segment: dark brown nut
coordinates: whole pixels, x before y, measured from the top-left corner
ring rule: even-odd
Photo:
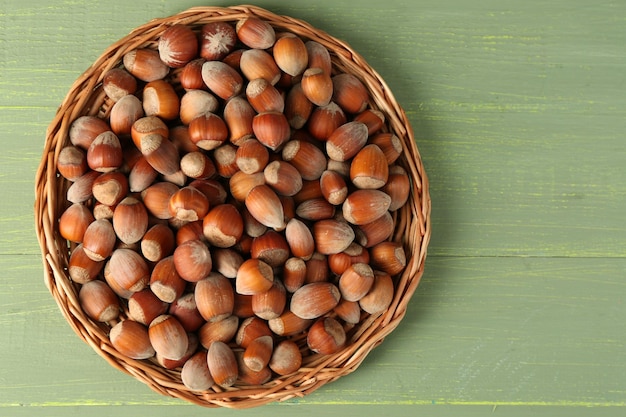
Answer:
[[[290,310],[297,316],[304,319],[314,319],[322,316],[332,310],[338,303],[341,297],[340,291],[334,284],[326,282],[317,282],[304,285],[293,294],[290,304]]]
[[[198,53],[198,40],[196,35],[189,26],[181,24],[175,24],[164,30],[160,37],[157,45],[160,59],[171,68],[180,68],[196,57]]]

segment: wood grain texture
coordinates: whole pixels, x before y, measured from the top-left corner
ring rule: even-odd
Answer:
[[[286,415],[393,415],[622,416],[626,402],[626,280],[626,169],[625,113],[626,63],[626,3],[619,1],[588,2],[583,0],[529,1],[394,0],[353,2],[324,0],[316,2],[257,1],[257,5],[303,19],[350,43],[383,76],[412,121],[431,186],[433,232],[424,277],[401,325],[369,356],[355,374],[348,375],[305,398],[250,411],[222,410],[225,414]],[[137,381],[113,369],[71,331],[44,286],[32,211],[34,196],[33,182],[47,126],[70,85],[108,46],[145,21],[196,6],[196,2],[101,2],[78,0],[49,4],[40,0],[6,0],[0,9],[0,134],[4,149],[0,154],[0,356],[0,416],[135,415],[203,415],[208,411],[157,395]]]

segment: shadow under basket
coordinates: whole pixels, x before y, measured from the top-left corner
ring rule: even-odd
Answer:
[[[141,381],[160,394],[181,399],[201,406],[212,407],[247,408],[304,396],[328,383],[356,370],[371,350],[378,346],[398,325],[405,315],[408,304],[418,285],[423,273],[430,233],[430,199],[427,179],[408,119],[382,78],[349,45],[302,21],[286,16],[279,16],[258,7],[244,5],[231,7],[196,7],[166,18],[153,20],[139,27],[111,46],[75,81],[48,128],[44,151],[36,177],[36,199],[35,204],[36,226],[44,264],[45,283],[67,321],[79,337],[113,366]],[[201,392],[190,391],[182,382],[180,369],[165,369],[153,359],[133,360],[119,353],[109,341],[110,323],[98,323],[88,317],[82,309],[78,297],[79,284],[73,283],[68,274],[69,257],[73,244],[60,236],[58,219],[68,205],[65,195],[70,183],[58,174],[57,161],[61,149],[69,143],[69,130],[72,122],[80,116],[93,115],[106,118],[112,104],[102,89],[103,76],[108,70],[120,66],[124,55],[129,51],[140,48],[157,48],[160,35],[172,24],[185,24],[197,31],[204,24],[219,21],[234,23],[251,16],[267,21],[275,30],[292,32],[305,40],[314,40],[326,47],[330,53],[334,71],[355,74],[370,92],[370,108],[379,110],[385,115],[385,130],[393,133],[401,140],[403,151],[397,162],[410,175],[411,189],[407,203],[393,214],[395,228],[390,240],[402,243],[406,256],[406,267],[402,273],[394,276],[394,298],[387,310],[377,315],[362,314],[361,322],[347,330],[347,342],[341,350],[331,355],[315,354],[306,348],[306,335],[292,338],[301,346],[303,354],[302,366],[298,371],[286,376],[273,375],[272,379],[261,385],[236,384],[227,388],[216,386]]]

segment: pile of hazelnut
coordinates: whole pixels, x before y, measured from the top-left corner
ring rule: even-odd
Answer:
[[[58,152],[58,173],[68,181],[67,206],[58,222],[59,233],[71,247],[67,274],[77,286],[80,305],[89,319],[106,324],[112,346],[122,355],[139,360],[150,360],[168,369],[179,369],[183,385],[195,392],[240,384],[261,384],[299,370],[306,356],[335,354],[349,343],[350,330],[370,315],[380,314],[392,304],[395,278],[404,271],[407,261],[403,245],[391,239],[395,226],[393,213],[408,201],[411,179],[396,161],[404,149],[398,137],[387,130],[383,113],[371,107],[368,89],[355,75],[338,72],[331,62],[331,53],[321,43],[276,30],[266,21],[251,16],[235,23],[216,22],[197,27],[175,24],[164,30],[154,48],[146,47],[126,52],[120,65],[103,74],[102,88],[110,105],[104,116],[81,115],[70,124],[68,143]]]

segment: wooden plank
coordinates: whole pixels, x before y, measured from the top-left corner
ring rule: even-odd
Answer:
[[[297,406],[287,403],[268,405],[261,409],[245,410],[217,410],[193,408],[192,406],[162,405],[118,405],[113,408],[105,405],[94,405],[90,406],[78,405],[72,407],[70,411],[76,415],[111,416],[112,409],[117,417],[136,417],[139,412],[155,417],[188,416],[202,416],[212,413],[219,412],[224,415],[272,415],[278,417],[290,417],[294,415],[318,415],[321,411],[325,417],[349,417],[385,415],[401,416],[426,415],[433,417],[458,416],[471,417],[482,417],[490,415],[495,415],[501,417],[526,417],[530,415],[537,417],[570,417],[574,415],[592,415],[596,417],[611,417],[620,416],[623,411],[619,407],[589,408],[581,411],[579,408],[563,406],[542,407],[528,406],[518,406],[476,405],[478,406],[432,404],[417,408],[407,405],[386,404],[382,405],[325,405],[321,407],[316,405],[298,404]],[[68,409],[61,407],[15,407],[4,410],[12,417],[67,417]]]
[[[518,406],[626,406],[626,353],[623,348],[626,333],[623,273],[626,269],[625,259],[493,258],[438,257],[430,259],[426,275],[409,307],[407,315],[398,328],[368,356],[356,372],[327,385],[304,399],[288,402],[309,405],[404,404],[419,407],[431,404]],[[14,405],[49,406],[149,404],[176,405],[179,401],[159,396],[139,382],[112,368],[74,335],[40,282],[39,259],[35,256],[0,256],[0,269],[5,271],[5,282],[0,293],[0,349],[5,364],[0,372],[0,409]]]
[[[384,78],[410,117],[429,177],[433,202],[433,229],[426,274],[402,324],[355,372],[302,399],[269,406],[254,412],[263,415],[303,414],[354,415],[483,415],[494,411],[501,415],[621,415],[626,404],[624,361],[624,284],[626,236],[623,220],[626,193],[623,80],[626,3],[620,2],[591,3],[580,0],[528,1],[395,0],[383,3],[364,0],[356,8],[352,2],[324,1],[312,3],[256,2],[260,5],[304,19],[353,45]],[[4,272],[0,288],[0,350],[4,365],[0,372],[0,415],[66,415],[72,412],[93,415],[204,415],[206,411],[156,394],[138,382],[112,368],[71,332],[43,285],[32,213],[34,176],[40,157],[45,129],[71,84],[106,47],[148,19],[170,15],[197,2],[110,2],[106,5],[81,0],[50,5],[38,0],[6,1],[0,13],[0,134],[5,149],[0,153],[0,269]]]
[[[320,18],[320,7],[279,7],[278,11],[312,19],[314,23],[351,43],[383,75],[414,123],[418,142],[431,184],[433,233],[431,255],[572,256],[625,256],[626,235],[621,218],[626,192],[626,172],[621,168],[626,145],[618,134],[626,129],[620,95],[612,94],[621,79],[626,60],[619,52],[626,25],[617,25],[619,6],[571,7],[557,13],[555,6],[533,3],[538,9],[509,2],[488,2],[455,11],[455,2],[431,3],[401,15],[392,40],[375,35],[389,29],[389,19],[403,7],[401,2],[377,19],[365,22],[375,3],[365,2],[362,10],[348,12],[349,6],[335,5]],[[48,7],[39,24],[25,31],[38,7],[28,4],[12,6],[12,30],[4,34],[3,45],[9,50],[27,49],[23,59],[0,62],[3,88],[0,117],[10,149],[0,162],[8,166],[0,181],[21,187],[35,168],[43,131],[72,82],[108,45],[148,18],[167,14],[165,9],[131,6],[123,19],[110,9],[83,4],[81,8]],[[20,213],[18,229],[30,226],[29,221]],[[27,162],[18,157],[27,145]],[[14,204],[8,206],[9,213],[16,213]],[[76,24],[81,18],[91,22]]]
[[[36,233],[33,209],[35,194],[34,179],[36,170],[41,158],[47,121],[37,120],[38,116],[43,116],[50,113],[43,111],[34,111],[28,108],[0,108],[0,125],[3,131],[3,141],[5,148],[0,154],[0,187],[2,191],[0,209],[0,255],[16,254],[38,254],[39,250],[36,240]]]

